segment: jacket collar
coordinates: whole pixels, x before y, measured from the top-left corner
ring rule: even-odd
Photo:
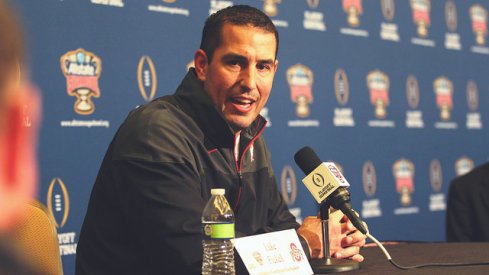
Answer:
[[[174,97],[184,112],[190,116],[197,124],[214,146],[233,148],[235,136],[230,129],[228,124],[216,110],[211,99],[204,90],[202,83],[197,77],[194,69],[191,68],[177,89]],[[241,138],[242,142],[246,143],[254,139],[253,138],[261,133],[267,122],[260,114],[248,128],[241,131]],[[207,146],[212,146],[205,141]]]

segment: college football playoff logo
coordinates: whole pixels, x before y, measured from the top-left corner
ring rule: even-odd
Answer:
[[[445,7],[445,19],[448,30],[454,33],[457,29],[458,22],[456,5],[455,4],[453,0],[450,0],[446,2]]]
[[[395,5],[394,0],[381,0],[381,7],[384,18],[388,21],[392,21],[394,17],[395,13]]]
[[[430,181],[433,191],[437,193],[441,191],[441,189],[443,182],[442,170],[440,162],[437,159],[433,159],[430,164]]]
[[[48,188],[47,197],[47,206],[48,210],[54,218],[55,224],[57,228],[61,228],[65,225],[68,218],[70,207],[70,202],[68,192],[66,187],[63,181],[59,178],[53,178]]]
[[[418,107],[420,99],[420,95],[418,82],[415,76],[413,75],[409,75],[406,82],[406,92],[407,100],[409,105],[412,109],[416,109]]]
[[[295,174],[291,166],[287,165],[283,168],[281,176],[281,190],[282,196],[287,205],[291,205],[294,204],[297,196],[297,183]]]
[[[155,68],[152,59],[148,56],[142,56],[138,64],[137,73],[138,87],[141,95],[146,102],[153,100],[155,96],[157,88],[157,77]]]
[[[376,183],[377,185],[376,177],[376,173],[375,168],[372,162],[368,161],[364,163],[362,171],[362,176],[363,188],[366,195],[370,198],[374,196],[376,192]]]
[[[479,94],[477,85],[473,80],[469,80],[467,84],[466,93],[468,106],[470,110],[470,111],[474,112],[477,111],[479,102]]]
[[[341,106],[345,106],[347,104],[349,96],[349,85],[347,76],[344,70],[340,68],[336,70],[335,75],[334,83],[335,87],[335,93],[337,101]]]

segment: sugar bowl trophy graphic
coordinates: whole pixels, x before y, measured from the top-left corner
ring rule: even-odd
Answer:
[[[313,74],[311,70],[307,67],[301,64],[296,64],[288,69],[286,73],[288,84],[290,88],[291,98],[292,102],[296,103],[296,115],[301,118],[309,117],[310,111],[309,104],[313,102],[312,88],[313,80]]]
[[[479,45],[484,45],[485,43],[485,38],[487,35],[487,11],[483,6],[477,4],[472,6],[471,7],[469,11],[472,24],[472,31],[474,32],[475,36],[476,44]]]
[[[350,26],[356,27],[360,25],[360,21],[359,17],[363,12],[362,5],[362,1],[360,0],[344,0],[342,1],[343,5],[343,9],[348,15],[347,21]]]
[[[429,12],[430,14],[431,5],[430,0],[410,0],[411,10],[412,8],[413,20],[414,22],[417,26],[417,32],[420,37],[427,37],[428,35],[428,27],[431,25],[430,18]]]
[[[380,119],[385,118],[387,114],[386,108],[389,104],[389,85],[390,85],[388,76],[380,70],[375,70],[370,72],[367,76],[367,84],[370,94],[370,98],[371,104],[375,106],[375,116]]]
[[[263,0],[264,2],[263,6],[263,10],[268,16],[272,17],[277,15],[278,14],[278,10],[276,5],[282,1],[283,0]]]
[[[67,52],[67,53],[61,56],[60,61],[61,69],[66,78],[67,90],[68,95],[76,97],[76,101],[74,105],[74,111],[81,115],[89,115],[93,113],[95,109],[95,107],[91,99],[93,97],[98,98],[100,95],[98,80],[101,74],[102,66],[101,59],[92,53],[80,48],[76,50]]]
[[[447,78],[442,76],[436,79],[433,84],[436,97],[436,102],[437,106],[440,110],[440,117],[442,121],[449,121],[451,116],[451,111],[453,107],[453,102],[452,98],[453,90],[453,85],[451,81]]]
[[[465,156],[464,156],[460,158],[455,162],[455,168],[456,176],[461,176],[466,174],[471,171],[474,167],[474,163],[473,160]]]
[[[393,166],[393,174],[395,178],[396,182],[396,189],[400,196],[400,201],[402,206],[409,206],[411,203],[411,195],[414,191],[414,185],[413,181],[415,169],[414,168],[414,164],[410,161],[406,159],[402,158],[395,162]]]

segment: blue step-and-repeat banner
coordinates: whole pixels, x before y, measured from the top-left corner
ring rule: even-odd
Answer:
[[[487,161],[489,154],[489,96],[489,47],[487,21],[489,5],[488,1],[418,0],[405,1],[317,0],[251,0],[245,1],[191,0],[14,0],[23,22],[28,44],[29,64],[32,78],[42,91],[44,105],[39,154],[41,173],[38,197],[55,214],[65,272],[70,275],[74,269],[74,255],[90,192],[106,149],[115,132],[130,110],[157,97],[172,93],[191,65],[194,51],[199,47],[202,25],[209,14],[231,4],[248,4],[260,8],[272,18],[280,33],[279,66],[269,102],[262,113],[271,122],[264,134],[273,156],[273,164],[279,187],[291,210],[300,220],[309,215],[316,215],[318,206],[301,182],[303,174],[293,161],[293,154],[305,144],[314,148],[322,159],[337,162],[350,182],[353,206],[367,221],[373,235],[382,240],[442,241],[445,237],[444,228],[447,193],[450,180]]]

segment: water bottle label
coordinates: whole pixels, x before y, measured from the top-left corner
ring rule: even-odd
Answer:
[[[203,229],[204,233],[204,238],[211,239],[231,239],[235,237],[234,227],[234,223],[221,223],[219,224],[208,224],[204,225]]]

